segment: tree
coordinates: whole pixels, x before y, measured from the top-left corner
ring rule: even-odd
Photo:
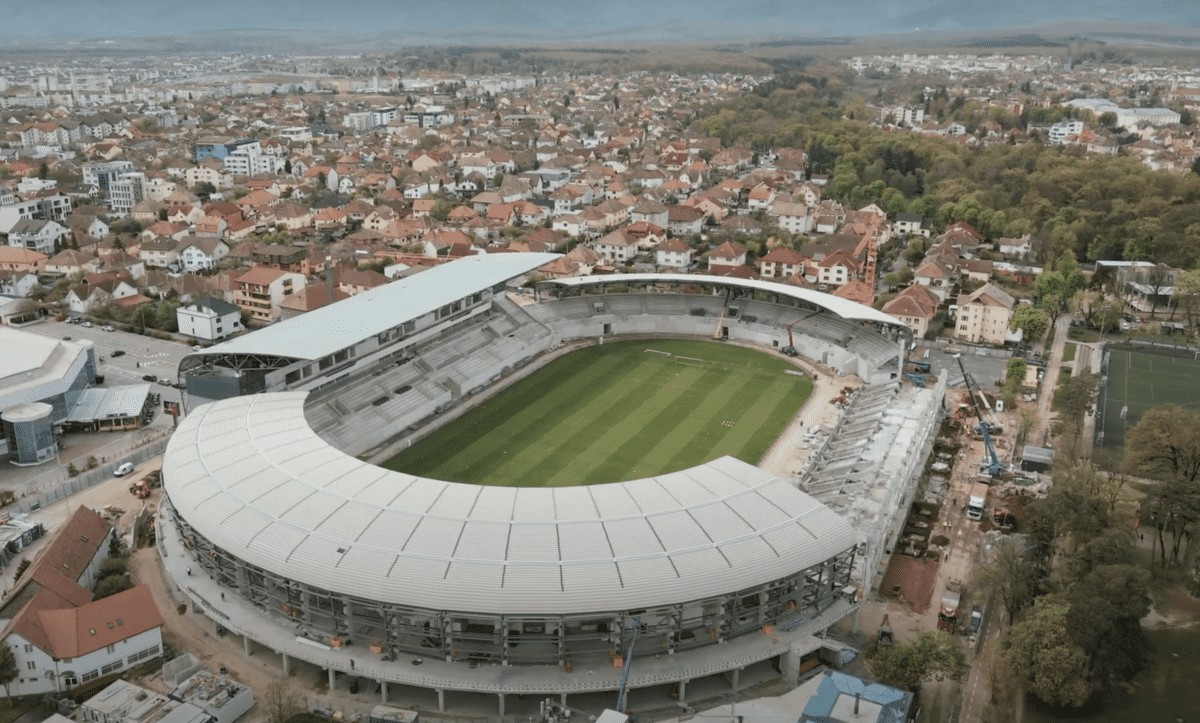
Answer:
[[[1013,408],[1025,380],[1027,365],[1024,359],[1014,357],[1010,359],[1007,364],[1005,382],[1002,393],[1006,407]]]
[[[870,665],[877,678],[888,685],[915,692],[919,689],[921,683],[933,675],[940,674],[955,680],[960,679],[967,668],[961,646],[953,636],[941,632],[926,631],[910,642],[878,649]]]
[[[1177,308],[1183,308],[1188,326],[1196,326],[1200,312],[1200,268],[1180,273],[1176,276],[1173,294],[1173,302]]]
[[[1071,289],[1067,281],[1060,273],[1052,271],[1043,273],[1035,280],[1034,289],[1037,308],[1044,310],[1050,317],[1050,325],[1054,324],[1059,316],[1065,311],[1072,294]]]
[[[1033,566],[1026,555],[1020,536],[1007,536],[1000,539],[991,554],[991,559],[976,570],[975,579],[983,588],[991,593],[1000,603],[1008,616],[1008,623],[1012,624],[1016,614],[1020,610],[1030,601],[1034,590],[1031,582]]]
[[[193,189],[199,199],[206,202],[217,189],[211,182],[203,181],[196,184]]]
[[[118,593],[126,590],[132,587],[132,583],[127,576],[122,575],[120,576],[112,576],[101,578],[96,584],[93,591],[96,599],[101,599]]]
[[[19,580],[21,577],[31,565],[30,560],[24,558],[19,562],[13,577],[14,581]]]
[[[1158,550],[1162,567],[1179,562],[1184,538],[1190,539],[1193,525],[1200,516],[1200,411],[1190,412],[1176,405],[1163,405],[1147,411],[1129,433],[1126,441],[1125,464],[1128,471],[1134,474],[1161,480],[1161,484],[1152,486],[1142,504],[1142,517],[1148,519],[1155,529],[1155,546]],[[1171,557],[1167,558],[1167,535],[1171,536]]]
[[[1148,645],[1139,621],[1150,611],[1151,601],[1148,592],[1149,572],[1129,564],[1099,566],[1082,579],[1072,590],[1071,606],[1066,619],[1068,627],[1076,641],[1087,651],[1091,662],[1091,685],[1094,690],[1104,690],[1113,679],[1128,679],[1139,671],[1148,657]]]
[[[98,571],[98,578],[102,578],[117,575],[124,575],[128,570],[127,558],[119,557],[110,557],[104,560],[101,564]]]
[[[1030,305],[1022,304],[1015,309],[1011,317],[1010,328],[1023,330],[1024,340],[1027,344],[1038,341],[1045,335],[1051,323],[1050,318],[1046,311]]]
[[[1032,610],[1002,634],[1000,641],[1001,654],[1012,670],[1024,681],[1027,691],[1050,705],[1078,707],[1085,703],[1092,693],[1090,661],[1086,651],[1068,632],[1069,603],[1056,596],[1044,596],[1036,601]]]
[[[267,723],[285,723],[302,711],[297,702],[297,697],[290,684],[286,679],[277,679],[268,685],[263,695],[262,704]]]
[[[0,646],[0,684],[3,684],[10,707],[12,700],[9,685],[17,678],[19,673],[14,653],[8,645]]]

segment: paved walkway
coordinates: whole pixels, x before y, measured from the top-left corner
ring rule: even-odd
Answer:
[[[1053,413],[1051,407],[1070,327],[1071,316],[1063,314],[1055,324],[1055,335],[1053,344],[1048,354],[1043,354],[1046,364],[1044,376],[1037,402],[1035,427],[1027,437],[1029,445],[1045,446],[1049,440],[1049,433],[1053,420]]]

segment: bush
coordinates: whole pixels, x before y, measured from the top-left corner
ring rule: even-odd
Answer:
[[[14,576],[14,581],[18,580],[32,564],[30,560],[22,558],[18,564]]]
[[[122,575],[118,576],[117,575],[101,578],[96,584],[93,591],[96,599],[101,599],[118,593],[126,590],[132,587],[132,583],[126,576]]]
[[[79,471],[72,462],[67,467],[67,472],[70,477],[74,477],[78,475]]]
[[[89,456],[89,457],[86,461],[86,466],[88,470],[93,469],[97,467],[99,463],[97,459],[93,456]]]
[[[10,505],[16,501],[16,494],[11,490],[0,490],[0,507]]]
[[[110,557],[102,562],[99,568],[98,575],[100,579],[116,575],[124,575],[128,570],[127,558],[118,556],[119,557]]]

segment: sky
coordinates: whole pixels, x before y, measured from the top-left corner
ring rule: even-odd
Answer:
[[[86,38],[197,33],[233,29],[326,31],[342,33],[394,34],[435,43],[443,39],[572,39],[620,41],[776,38],[806,35],[866,35],[914,31],[1036,27],[1043,24],[1086,21],[1155,22],[1182,26],[1200,24],[1200,1],[1187,0],[839,0],[608,0],[599,3],[580,0],[340,0],[321,2],[306,0],[212,0],[188,2],[168,0],[51,0],[52,12],[43,3],[13,2],[0,11],[0,35]]]

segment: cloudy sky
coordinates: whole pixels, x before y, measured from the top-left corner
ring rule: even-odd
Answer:
[[[88,37],[175,34],[231,29],[277,29],[394,34],[410,39],[417,35],[434,44],[441,39],[487,38],[528,39],[567,38],[619,40],[670,40],[872,34],[918,30],[959,30],[1024,27],[1068,21],[1143,21],[1187,25],[1200,24],[1200,2],[1193,0],[840,0],[609,0],[597,3],[578,0],[345,0],[318,2],[307,0],[211,0],[191,2],[172,0],[51,0],[52,13],[45,3],[13,2],[0,11],[0,34]]]

